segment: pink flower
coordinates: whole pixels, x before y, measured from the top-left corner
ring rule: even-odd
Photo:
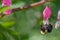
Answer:
[[[60,21],[57,21],[55,24],[55,29],[58,29],[60,25]]]
[[[2,6],[11,6],[12,3],[11,0],[2,0]]]
[[[2,6],[9,6],[9,8],[12,4],[12,1],[10,0],[2,0]],[[3,13],[7,15],[11,14],[11,10],[8,10]]]
[[[51,14],[51,10],[49,6],[46,6],[46,7],[43,12],[43,20],[48,20],[50,18]]]
[[[58,29],[60,25],[60,9],[58,12],[57,18],[57,22],[55,24],[55,28]]]
[[[59,9],[57,19],[60,20],[60,11]]]

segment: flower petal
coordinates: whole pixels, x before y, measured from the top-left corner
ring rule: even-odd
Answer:
[[[51,10],[49,6],[46,6],[46,7],[43,12],[43,20],[48,20],[50,18],[51,14]]]

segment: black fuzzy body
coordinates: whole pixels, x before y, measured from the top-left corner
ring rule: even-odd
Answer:
[[[48,33],[52,32],[53,26],[50,24],[47,25],[47,24],[41,26],[41,31],[44,32],[45,32],[46,29]]]

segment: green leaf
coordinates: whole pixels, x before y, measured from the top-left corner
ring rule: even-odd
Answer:
[[[1,13],[9,9],[11,7],[5,6],[0,8],[0,13]]]
[[[1,22],[3,23],[1,25],[5,28],[9,28],[14,25],[14,23],[16,22],[12,21],[7,22],[9,21],[5,22]]]

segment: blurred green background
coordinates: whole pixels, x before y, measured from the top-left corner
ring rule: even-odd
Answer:
[[[10,15],[8,16],[4,16],[4,17],[0,19],[0,40],[60,40],[60,28],[56,30],[53,26],[53,31],[52,32],[45,35],[41,35],[40,32],[40,24],[41,26],[43,19],[42,21],[42,16],[41,16],[44,9],[46,5],[49,5],[50,6],[52,10],[52,14],[50,19],[49,19],[52,24],[54,25],[57,19],[57,14],[60,8],[60,0],[54,0],[50,2],[48,2],[40,6],[38,6],[24,10],[16,12],[14,12]],[[16,8],[24,6],[30,4],[40,1],[41,0],[12,0],[12,4],[11,8]],[[3,0],[0,0],[0,8],[2,7],[1,4],[2,4],[1,1]],[[1,11],[2,10],[3,12],[4,9],[0,9],[0,13]]]

